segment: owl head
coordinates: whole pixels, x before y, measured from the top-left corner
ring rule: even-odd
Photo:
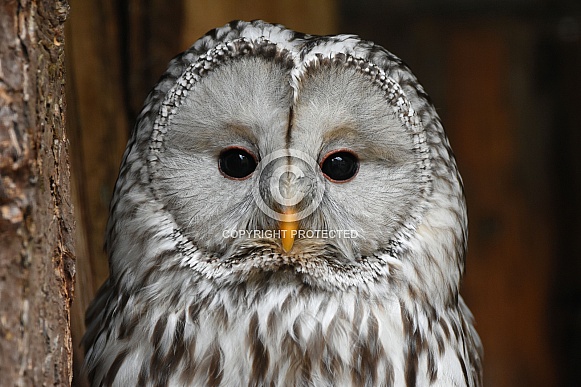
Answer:
[[[297,33],[281,26],[258,21],[249,23],[237,21],[210,32],[172,62],[164,76],[149,96],[128,145],[112,203],[107,245],[110,254],[112,279],[128,273],[142,281],[154,272],[180,272],[222,283],[238,283],[277,274],[294,281],[329,290],[390,284],[429,293],[444,300],[457,294],[458,283],[462,272],[466,238],[466,212],[459,173],[439,119],[422,87],[401,60],[379,46],[351,35],[319,37]]]

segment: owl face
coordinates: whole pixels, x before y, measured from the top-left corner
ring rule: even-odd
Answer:
[[[430,189],[428,155],[425,136],[417,116],[400,87],[373,63],[329,47],[313,48],[301,58],[292,44],[271,41],[264,37],[254,40],[242,38],[214,47],[187,69],[166,96],[161,114],[155,122],[148,159],[153,193],[172,217],[183,236],[218,265],[240,266],[236,274],[260,271],[294,271],[310,282],[317,282],[325,274],[341,275],[350,270],[360,276],[362,262],[367,264],[382,252],[388,252],[396,239],[415,225],[413,220],[421,215],[423,203]]]
[[[110,260],[110,276],[87,313],[86,362],[92,385],[230,385],[235,381],[247,385],[481,385],[480,344],[458,290],[466,247],[466,214],[460,176],[438,116],[417,80],[400,60],[382,48],[351,35],[311,36],[260,21],[236,21],[208,33],[174,61],[149,95],[127,147],[111,206],[106,246]]]

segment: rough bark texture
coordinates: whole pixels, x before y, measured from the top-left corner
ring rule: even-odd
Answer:
[[[65,134],[64,73],[64,24],[68,11],[67,1],[40,0],[36,1],[0,1],[0,386],[17,386],[70,385],[72,351],[70,329],[70,306],[74,281],[73,222],[69,188],[68,142]]]

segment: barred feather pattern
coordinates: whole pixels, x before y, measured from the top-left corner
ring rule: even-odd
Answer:
[[[339,386],[482,386],[481,345],[470,314],[458,291],[463,272],[467,235],[466,214],[462,184],[448,140],[437,115],[424,90],[401,60],[381,47],[351,35],[321,37],[302,34],[261,21],[247,22],[236,21],[210,32],[174,60],[147,99],[127,147],[112,201],[106,246],[110,259],[110,275],[87,312],[86,355],[85,368],[92,386]],[[300,78],[309,66],[337,58],[370,77],[396,95],[403,122],[417,139],[417,162],[423,176],[416,205],[394,231],[392,238],[377,252],[351,260],[338,258],[337,246],[324,245],[294,256],[283,255],[269,240],[257,240],[236,246],[235,253],[226,258],[195,244],[151,186],[157,178],[158,155],[164,152],[165,119],[179,108],[181,94],[188,89],[187,82],[219,65],[230,49],[234,55],[280,56],[296,80],[295,89],[301,89]]]

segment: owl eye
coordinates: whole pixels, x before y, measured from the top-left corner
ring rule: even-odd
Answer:
[[[339,183],[348,181],[354,177],[357,173],[359,168],[359,161],[356,155],[349,151],[340,150],[338,151],[333,151],[326,155],[321,163],[321,169],[323,173],[330,181]]]
[[[234,179],[246,179],[256,169],[257,163],[255,156],[244,148],[232,147],[224,149],[220,154],[219,159],[219,169],[224,176]]]

